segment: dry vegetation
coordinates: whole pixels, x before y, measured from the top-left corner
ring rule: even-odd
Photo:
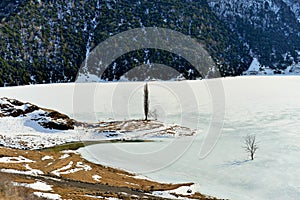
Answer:
[[[150,196],[149,192],[156,190],[171,190],[184,185],[189,185],[192,183],[182,184],[165,184],[143,179],[134,178],[134,175],[124,171],[91,163],[83,159],[77,154],[73,152],[53,152],[16,150],[7,148],[0,148],[0,158],[10,157],[10,162],[0,162],[0,169],[14,169],[20,171],[29,173],[30,169],[39,170],[44,174],[23,175],[21,174],[0,174],[2,179],[0,187],[0,199],[39,199],[32,194],[36,190],[22,187],[14,187],[11,183],[12,181],[20,183],[32,183],[38,181],[44,182],[52,186],[52,193],[61,195],[62,199],[94,199],[90,196],[113,197],[124,199],[140,198],[155,199],[160,199],[162,198]],[[202,195],[196,193],[193,197],[200,199],[208,199]],[[18,163],[20,156],[24,160]],[[95,180],[95,175],[102,178]],[[25,159],[33,160],[32,162]]]
[[[0,184],[0,200],[42,200],[45,198],[40,198],[36,196],[32,193],[32,190],[28,188],[22,187],[13,186],[12,183],[12,182],[17,180],[16,176],[11,174],[1,173],[0,174],[1,179]],[[27,181],[25,180],[19,180],[25,182]]]

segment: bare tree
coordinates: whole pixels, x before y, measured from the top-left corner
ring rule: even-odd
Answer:
[[[144,87],[144,108],[145,120],[148,120],[149,108],[149,95],[148,84],[146,83]]]
[[[256,137],[255,135],[248,135],[245,137],[244,144],[244,148],[246,152],[250,155],[252,161],[253,159],[254,161],[254,156],[258,148],[257,144]]]

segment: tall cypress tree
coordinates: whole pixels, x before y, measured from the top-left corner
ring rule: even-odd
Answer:
[[[149,104],[149,95],[148,84],[146,83],[144,87],[144,108],[145,120],[148,120]]]

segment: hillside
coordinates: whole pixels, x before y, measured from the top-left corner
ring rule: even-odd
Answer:
[[[0,118],[11,117],[15,118],[17,117],[21,118],[25,118],[26,122],[32,126],[36,126],[42,128],[48,129],[65,130],[74,129],[74,123],[75,121],[71,119],[67,116],[56,111],[48,109],[41,108],[37,106],[30,103],[24,103],[14,99],[0,98]]]
[[[0,20],[4,17],[8,16],[11,13],[16,9],[20,2],[21,1],[15,0],[1,0],[0,5]]]
[[[40,83],[74,82],[78,71],[86,57],[98,44],[119,33],[136,28],[149,27],[159,27],[171,29],[190,36],[203,45],[218,66],[222,76],[240,75],[249,68],[252,58],[257,58],[261,66],[262,75],[267,71],[271,73],[293,73],[293,71],[285,69],[289,66],[299,63],[300,59],[299,51],[300,41],[300,3],[295,0],[269,0],[265,1],[255,0],[248,1],[240,0],[209,0],[185,1],[181,0],[171,1],[167,0],[159,1],[147,1],[127,0],[113,1],[107,0],[103,1],[95,0],[84,1],[70,0],[66,1],[60,0],[19,0],[9,1],[5,0],[0,2],[0,67],[0,86],[7,86]],[[143,49],[131,52],[116,61],[117,65],[139,66],[141,64],[157,62],[161,64],[170,65],[177,61],[182,67],[187,65],[175,55],[163,51],[150,49]]]
[[[76,151],[67,150],[56,152],[50,150],[44,151],[28,151],[12,149],[0,147],[1,158],[0,159],[0,173],[1,177],[0,190],[0,198],[8,200],[13,199],[53,199],[57,200],[66,199],[78,199],[83,200],[100,199],[141,199],[145,198],[153,200],[160,200],[174,198],[181,195],[188,198],[205,200],[216,199],[208,196],[203,195],[195,191],[184,196],[180,191],[184,191],[193,189],[193,183],[175,184],[160,183],[136,177],[135,174],[129,173],[125,171],[91,163],[82,158]],[[170,198],[165,198],[157,195],[158,191],[168,193]]]
[[[60,0],[56,1],[48,0],[39,1],[31,0],[25,0],[8,16],[2,19],[0,34],[0,63],[1,67],[0,74],[0,85],[19,85],[33,83],[71,82],[75,80],[78,69],[86,57],[86,53],[91,51],[96,45],[113,35],[130,29],[144,27],[160,27],[172,29],[195,38],[198,42],[202,43],[217,64],[223,76],[230,75],[238,75],[248,68],[251,60],[246,49],[239,41],[237,34],[233,33],[211,10],[205,0],[187,2],[182,0],[172,1],[167,0],[159,1],[139,1],[135,0],[127,1],[102,1],[96,0],[82,1],[70,0],[66,1]],[[160,60],[168,60],[170,55],[163,52]],[[149,58],[142,56],[141,61],[147,63]],[[147,50],[141,50],[133,53],[142,54]],[[125,59],[129,63],[131,58],[129,54]]]
[[[239,40],[241,41],[249,47],[251,56],[257,58],[262,65],[270,67],[277,73],[281,73],[289,66],[299,62],[300,60],[299,50],[300,44],[300,3],[296,0],[269,0],[265,1],[255,0],[246,1],[242,0],[208,0],[209,5],[219,18],[228,24],[234,32],[239,33]]]

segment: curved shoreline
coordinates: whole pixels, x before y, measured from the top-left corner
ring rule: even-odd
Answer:
[[[151,193],[154,191],[164,191],[173,190],[182,186],[189,186],[193,183],[173,184],[160,183],[144,179],[135,178],[134,175],[125,171],[91,163],[87,161],[74,151],[62,151],[58,152],[50,151],[24,150],[19,150],[7,148],[0,148],[0,168],[4,177],[11,182],[21,183],[33,183],[38,180],[52,186],[51,193],[59,195],[64,199],[91,199],[98,196],[105,197],[111,197],[121,199],[136,198],[140,199],[144,198],[151,199],[168,199],[168,198],[156,196]],[[188,197],[200,199],[213,199],[196,192],[195,194]],[[32,193],[38,191],[31,188],[27,192]],[[180,194],[173,194],[175,198],[183,195]],[[98,174],[99,180],[94,177]],[[1,197],[6,194],[0,193]]]

